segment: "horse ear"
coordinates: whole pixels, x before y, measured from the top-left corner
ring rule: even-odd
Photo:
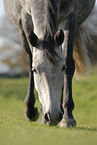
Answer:
[[[28,37],[30,42],[33,47],[37,47],[38,39],[37,35],[32,31],[34,30],[30,31],[30,32]]]
[[[54,39],[56,45],[59,46],[63,43],[64,39],[64,34],[63,30],[59,29],[61,30],[57,30],[59,31],[55,34]]]

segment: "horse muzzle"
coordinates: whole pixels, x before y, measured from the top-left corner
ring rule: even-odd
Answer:
[[[44,122],[49,126],[56,126],[62,119],[63,115],[62,111],[59,111],[53,112],[50,111],[44,114]]]

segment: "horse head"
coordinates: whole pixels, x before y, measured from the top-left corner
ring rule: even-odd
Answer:
[[[63,57],[61,53],[61,49],[59,49],[59,45],[60,47],[64,40],[64,34],[62,30],[59,30],[52,38],[48,39],[42,39],[38,38],[34,32],[32,32],[29,34],[29,38],[30,42],[34,48],[33,49],[33,65],[34,77],[35,87],[38,93],[40,102],[41,102],[42,108],[43,117],[44,121],[45,122],[49,125],[53,124],[57,124],[62,118],[61,102],[63,91],[62,93],[64,82],[64,61]]]

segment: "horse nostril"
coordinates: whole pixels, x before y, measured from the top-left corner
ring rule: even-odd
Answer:
[[[49,123],[50,121],[50,117],[48,113],[47,112],[44,116],[45,121]]]

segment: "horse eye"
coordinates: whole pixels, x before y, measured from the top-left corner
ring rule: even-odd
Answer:
[[[65,69],[65,65],[63,65],[62,69],[62,73]]]

